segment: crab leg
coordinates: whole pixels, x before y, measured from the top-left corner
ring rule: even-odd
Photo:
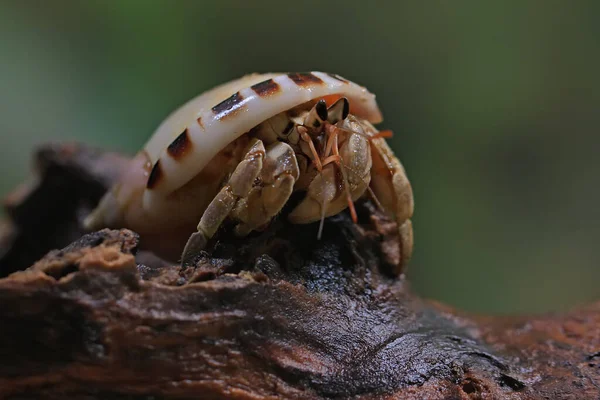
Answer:
[[[300,173],[295,153],[291,146],[282,142],[277,142],[268,146],[260,179],[261,183],[253,188],[247,197],[240,199],[232,212],[232,216],[241,222],[235,228],[235,233],[240,236],[247,235],[252,231],[265,226],[284,206],[293,192],[295,183]]]
[[[410,259],[412,255],[413,243],[413,234],[411,218],[413,214],[414,204],[412,189],[401,163],[393,154],[391,149],[383,138],[375,138],[370,141],[372,158],[373,162],[372,169],[371,187],[374,193],[379,200],[384,209],[393,215],[398,223],[402,255],[401,266],[405,265]]]
[[[247,196],[251,190],[263,167],[263,162],[266,152],[262,141],[254,138],[250,143],[243,159],[238,165],[229,179],[228,183],[221,189],[205,210],[197,227],[198,231],[191,235],[183,251],[182,259],[182,263],[184,263],[192,258],[201,250],[205,247],[208,241],[215,233],[223,221],[230,213],[239,199]]]
[[[333,129],[332,134],[334,143],[333,148],[334,157],[337,157],[337,163],[339,167],[343,177],[344,185],[344,189],[346,193],[347,200],[352,219],[354,223],[357,223],[358,219],[357,215],[351,195],[350,190],[348,177],[344,166],[341,160],[338,145],[338,136],[337,132]]]

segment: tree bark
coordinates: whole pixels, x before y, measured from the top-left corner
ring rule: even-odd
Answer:
[[[395,224],[368,202],[358,204],[359,224],[354,225],[346,213],[327,219],[322,240],[316,240],[315,225],[291,225],[280,217],[263,232],[241,239],[226,235],[227,229],[190,265],[180,265],[159,259],[143,246],[143,238],[128,230],[106,230],[85,234],[79,223],[126,165],[127,158],[74,145],[43,147],[36,156],[38,180],[14,192],[4,203],[9,217],[2,228],[0,247],[0,378],[0,399],[56,399],[63,398],[106,399],[286,398],[517,399],[600,399],[600,302],[561,316],[497,318],[468,315],[413,295],[405,278],[392,274],[400,259]]]

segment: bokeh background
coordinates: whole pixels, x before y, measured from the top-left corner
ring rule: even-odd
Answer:
[[[424,295],[470,311],[502,313],[561,311],[599,297],[600,179],[600,112],[600,2],[528,1],[479,2],[321,1],[141,1],[0,1],[0,194],[4,195],[30,174],[31,151],[40,142],[73,140],[134,154],[168,113],[204,89],[250,72],[324,70],[358,81],[376,94],[386,119],[382,126],[394,130],[393,147],[405,165],[414,187],[416,251],[409,273],[414,289]]]

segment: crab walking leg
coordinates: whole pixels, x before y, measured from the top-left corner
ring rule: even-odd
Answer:
[[[401,250],[402,254],[401,267],[407,264],[412,255],[413,245],[413,232],[411,219],[414,209],[414,202],[412,188],[401,163],[393,154],[390,148],[383,138],[376,138],[371,140],[371,152],[373,160],[371,186],[374,193],[381,203],[384,209],[394,215],[399,227],[399,232],[401,243]]]
[[[191,235],[183,251],[182,259],[182,263],[196,255],[198,251],[203,249],[208,241],[215,233],[223,221],[230,213],[239,199],[248,196],[256,179],[259,176],[262,169],[266,151],[262,141],[254,138],[250,143],[243,159],[238,165],[229,179],[228,183],[221,189],[205,210],[197,227],[197,232]]]
[[[253,187],[249,195],[245,198],[240,199],[232,212],[232,216],[241,222],[235,227],[235,233],[241,237],[268,224],[273,217],[280,212],[293,192],[295,183],[299,176],[299,168],[295,153],[291,146],[282,142],[277,142],[268,146],[266,155],[260,177],[261,184]]]

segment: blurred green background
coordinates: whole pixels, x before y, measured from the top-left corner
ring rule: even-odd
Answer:
[[[324,70],[355,80],[376,93],[385,117],[382,127],[394,129],[393,147],[404,164],[414,188],[416,202],[415,225],[416,251],[409,273],[414,289],[424,295],[470,311],[504,313],[564,310],[598,297],[600,277],[597,252],[600,235],[599,145],[600,65],[600,2],[528,1],[499,2],[283,1],[22,1],[0,2],[0,169],[0,194],[4,195],[30,174],[30,155],[35,145],[50,141],[76,140],[132,154],[139,149],[164,117],[183,102],[212,86],[250,72]]]

